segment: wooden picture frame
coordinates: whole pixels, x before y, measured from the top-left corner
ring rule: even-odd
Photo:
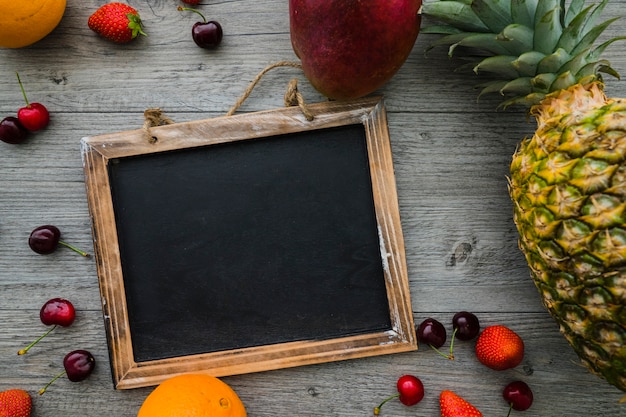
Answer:
[[[95,256],[114,385],[118,390],[155,385],[174,375],[191,372],[204,372],[218,377],[341,360],[416,350],[417,345],[410,299],[404,246],[386,115],[382,98],[375,97],[346,102],[328,102],[309,105],[314,120],[307,121],[298,107],[293,107],[154,127],[149,130],[155,141],[146,140],[146,131],[141,129],[83,138],[81,144],[87,197],[92,224]],[[139,336],[133,331],[134,323],[134,302],[150,298],[159,284],[152,271],[136,271],[137,281],[129,282],[134,260],[146,252],[145,248],[129,255],[125,251],[134,244],[125,235],[129,229],[143,239],[142,221],[126,220],[129,210],[124,205],[135,205],[144,191],[131,189],[121,200],[117,200],[124,191],[118,190],[133,184],[134,176],[117,176],[116,166],[128,164],[128,171],[138,170],[131,161],[139,161],[149,167],[153,158],[169,158],[155,169],[154,183],[162,183],[163,167],[183,155],[191,158],[200,153],[212,156],[214,152],[236,143],[238,151],[269,143],[287,144],[304,134],[312,147],[320,140],[336,140],[340,147],[344,145],[333,129],[342,129],[363,136],[367,176],[369,184],[362,184],[370,196],[375,229],[365,232],[375,237],[376,259],[366,261],[380,269],[383,307],[388,325],[374,324],[371,330],[357,331],[352,327],[343,335],[341,328],[320,337],[299,336],[291,340],[270,341],[189,353],[169,352],[160,357],[137,358]],[[268,291],[292,292],[291,282],[284,281]],[[349,149],[336,158],[337,169],[344,169],[341,158],[349,160],[354,152]],[[335,159],[324,146],[319,148],[321,160]],[[201,179],[203,189],[179,192],[194,195],[204,195],[207,186]],[[225,171],[222,177],[219,172],[206,176],[230,179],[235,176]],[[183,222],[181,217],[158,214],[168,218],[168,223]],[[352,288],[339,297],[350,297],[361,290]],[[253,157],[258,162],[271,153],[263,151]],[[156,250],[163,244],[159,241],[146,242]],[[158,340],[164,327],[158,326],[153,331]],[[360,304],[360,298],[335,304]],[[201,165],[216,170],[217,162]],[[155,262],[164,255],[152,255],[148,249],[146,257],[155,256]],[[198,169],[192,173],[201,177],[205,169]],[[180,255],[176,255],[167,265],[178,262]],[[192,186],[196,180],[189,179],[182,184]],[[228,262],[223,262],[221,271],[227,271]],[[339,250],[336,244],[329,253],[334,254]],[[186,162],[179,167],[184,171],[190,164]],[[172,279],[179,280],[181,273],[177,271]],[[245,181],[260,175],[255,171]],[[293,279],[277,274],[279,280]],[[220,201],[219,195],[206,202]],[[174,225],[171,230],[176,231],[184,227]],[[302,259],[310,258],[309,253],[303,253]],[[325,315],[314,309],[314,316]],[[206,265],[211,264],[211,256],[207,256]],[[305,291],[317,291],[313,285]],[[211,288],[223,283],[210,283]],[[280,177],[294,176],[288,172]],[[204,301],[212,307],[217,303]],[[187,333],[195,335],[193,328]],[[333,171],[332,166],[323,172]],[[350,206],[352,200],[343,202]]]

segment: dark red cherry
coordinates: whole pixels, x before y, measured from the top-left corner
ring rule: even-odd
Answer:
[[[9,116],[0,121],[0,140],[6,143],[11,144],[19,144],[25,141],[28,135],[28,131],[22,124],[17,117]]]
[[[55,251],[60,244],[80,254],[85,257],[89,257],[89,254],[79,249],[60,240],[61,234],[60,230],[56,226],[50,225],[45,225],[35,228],[30,234],[28,242],[31,249],[35,252],[41,254],[49,254]]]
[[[223,31],[221,25],[216,21],[210,21],[206,22],[197,22],[192,27],[192,38],[198,47],[208,49],[213,49],[220,45],[223,35]]]
[[[447,337],[445,328],[442,323],[437,320],[433,318],[427,318],[418,325],[417,332],[418,340],[429,345],[434,348],[438,348],[442,346],[445,342]]]
[[[503,398],[510,405],[509,414],[511,408],[518,411],[523,411],[528,409],[532,405],[533,399],[533,393],[530,387],[524,381],[515,381],[508,384],[503,390]]]
[[[192,27],[192,38],[196,44],[198,46],[205,49],[213,49],[220,45],[223,35],[223,31],[221,25],[216,21],[207,21],[203,14],[197,10],[192,8],[186,8],[179,6],[177,10],[182,11],[186,10],[194,12],[201,16],[203,20],[202,22],[196,22]]]
[[[95,359],[89,351],[85,350],[76,350],[68,353],[64,358],[63,363],[68,379],[73,382],[78,382],[87,378],[92,372],[95,366]]]
[[[457,313],[453,316],[452,323],[453,328],[455,331],[454,335],[458,339],[463,341],[467,341],[471,340],[477,336],[480,330],[480,325],[477,316],[472,313],[466,311],[462,311]]]
[[[73,382],[78,382],[82,381],[91,375],[95,367],[96,361],[92,354],[86,350],[75,350],[68,353],[63,360],[64,371],[56,376],[38,392],[40,395],[44,394],[50,385],[51,385],[58,379],[65,375],[66,375],[69,380]]]

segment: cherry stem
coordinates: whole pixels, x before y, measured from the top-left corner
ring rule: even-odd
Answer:
[[[511,413],[513,407],[513,403],[511,403],[510,402],[509,407],[508,413],[506,417],[508,417],[512,414]]]
[[[205,17],[201,12],[197,10],[192,8],[188,8],[180,6],[177,7],[178,11],[191,11],[195,13],[196,13],[202,17],[204,23],[207,23],[207,21]]]
[[[85,257],[90,257],[91,255],[63,241],[59,241],[58,243],[76,252]]]
[[[45,337],[54,330],[57,326],[56,323],[55,325],[34,341],[26,347],[23,349],[19,350],[17,354],[19,355],[23,355],[27,353],[30,348],[31,348]]]
[[[25,90],[22,83],[18,72],[16,72],[17,79],[25,101],[27,107],[30,107],[30,104],[28,100],[26,95]]]
[[[433,350],[445,358],[450,360],[454,360],[455,358],[453,352],[453,351],[455,336],[457,329],[458,328],[455,328],[452,335],[449,351],[449,355],[442,352],[437,348],[430,344],[429,345]]]
[[[46,384],[43,388],[38,391],[39,395],[43,395],[46,391],[49,386],[51,385],[58,379],[65,375],[67,371],[63,371]]]
[[[374,415],[377,416],[380,414],[380,410],[384,404],[391,400],[399,397],[401,395],[398,393],[387,398],[381,402],[378,406],[374,408]]]

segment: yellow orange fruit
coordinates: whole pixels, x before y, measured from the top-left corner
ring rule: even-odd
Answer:
[[[32,44],[42,39],[54,30],[60,22],[65,12],[66,4],[66,0],[30,0],[26,1],[8,0],[0,0],[0,47],[11,48],[21,48]]]
[[[145,399],[136,417],[246,417],[246,410],[241,400],[232,388],[218,378],[202,374],[183,374],[166,379],[152,391]]]

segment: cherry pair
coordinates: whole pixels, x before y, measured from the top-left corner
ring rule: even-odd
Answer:
[[[44,303],[40,311],[40,319],[44,325],[53,326],[41,336],[30,344],[25,348],[18,351],[18,355],[24,355],[34,346],[56,328],[59,326],[66,327],[70,326],[74,322],[76,314],[74,306],[70,301],[62,298],[52,298]],[[44,393],[51,384],[62,376],[66,375],[69,380],[73,382],[78,382],[87,378],[92,372],[95,366],[95,359],[91,353],[86,350],[80,349],[72,351],[65,355],[63,361],[64,371],[56,376],[43,388],[39,392],[40,395]]]
[[[422,321],[416,328],[418,340],[429,345],[433,349],[446,358],[452,360],[454,359],[453,348],[455,338],[464,341],[468,341],[474,339],[480,331],[480,324],[476,315],[466,311],[457,312],[453,317],[452,322],[453,331],[452,340],[450,344],[450,353],[446,354],[438,350],[445,342],[447,338],[446,330],[443,324],[439,321],[433,318],[428,318]]]
[[[25,101],[26,105],[18,110],[17,117],[13,116],[9,116],[0,121],[0,140],[10,144],[18,144],[24,142],[28,136],[28,132],[35,132],[43,129],[48,126],[50,118],[47,108],[42,103],[30,103],[27,98],[24,88],[18,73],[16,72],[17,79]]]

